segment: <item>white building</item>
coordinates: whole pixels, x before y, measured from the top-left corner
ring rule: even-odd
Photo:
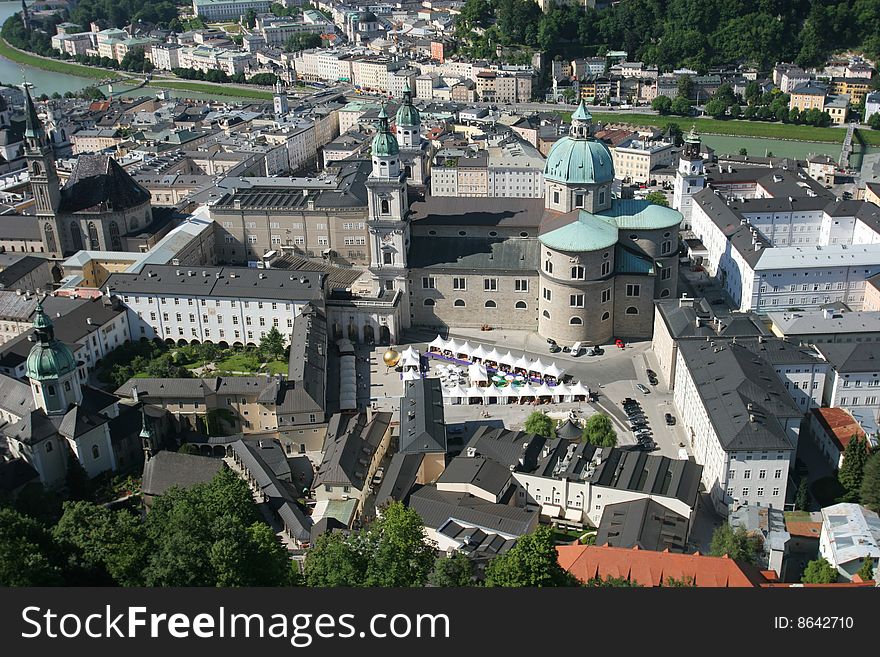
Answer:
[[[665,167],[672,164],[676,150],[674,144],[665,142],[649,142],[638,139],[630,139],[611,149],[615,170],[616,177],[626,182],[647,183],[653,178],[655,168]]]
[[[544,183],[543,172],[545,159],[537,149],[523,140],[517,139],[500,145],[488,148],[488,196],[495,197],[539,198],[544,197]]]
[[[875,565],[875,578],[877,565],[880,561],[880,518],[878,514],[858,504],[843,503],[822,508],[822,527],[819,546],[821,556],[837,569],[841,577],[850,581],[861,567],[864,560],[870,557]]]
[[[672,207],[683,214],[683,226],[687,228],[691,222],[693,196],[705,188],[706,178],[703,159],[700,153],[700,139],[693,129],[685,136],[674,183],[674,190]]]
[[[202,342],[231,345],[258,345],[262,337],[274,326],[286,337],[290,335],[294,320],[306,303],[324,299],[324,275],[314,272],[224,267],[206,267],[186,268],[169,265],[148,265],[137,274],[119,273],[111,275],[104,286],[108,294],[116,295],[127,308],[132,339],[160,339],[179,343]]]
[[[846,408],[862,427],[864,431],[870,435],[880,429],[880,343],[837,343],[817,345],[817,349],[830,365],[829,379],[824,391],[823,406]]]
[[[249,10],[253,10],[258,13],[265,13],[269,11],[273,0],[193,0],[193,13],[207,21],[230,20],[237,20]]]
[[[703,466],[702,481],[718,513],[725,515],[735,502],[782,508],[785,502],[789,465],[793,463],[803,412],[795,405],[771,366],[754,355],[749,349],[734,343],[689,340],[679,342],[675,375],[674,404],[696,461]]]

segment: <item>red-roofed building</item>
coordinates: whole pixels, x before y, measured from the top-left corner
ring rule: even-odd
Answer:
[[[570,545],[557,547],[558,561],[562,567],[583,582],[596,578],[622,578],[646,587],[660,587],[669,580],[691,580],[696,587],[754,587],[763,586],[771,582],[770,576],[776,577],[770,570],[766,575],[752,565],[738,562],[728,557],[712,557],[699,554],[683,554],[601,546]]]
[[[836,469],[842,465],[844,449],[853,437],[865,438],[865,434],[860,425],[846,409],[837,407],[815,408],[810,412],[810,431],[819,447],[831,465]]]

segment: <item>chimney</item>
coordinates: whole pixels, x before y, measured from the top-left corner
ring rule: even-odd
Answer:
[[[137,403],[139,402],[139,394],[137,386],[132,386],[131,391],[131,396],[134,402]]]

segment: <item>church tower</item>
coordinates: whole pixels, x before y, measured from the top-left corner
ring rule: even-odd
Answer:
[[[78,376],[77,362],[71,350],[63,343],[55,338],[53,323],[43,310],[41,303],[37,304],[33,325],[36,343],[31,349],[26,362],[26,376],[29,380],[36,406],[44,411],[48,415],[65,414],[71,406],[80,404],[82,400],[82,391]]]
[[[32,192],[35,200],[35,213],[38,219],[43,240],[47,253],[60,255],[64,251],[56,215],[60,202],[60,184],[55,164],[54,154],[50,138],[38,116],[29,88],[25,84],[25,112],[26,116],[25,143],[25,157],[27,161]]]
[[[684,141],[674,184],[673,208],[683,214],[683,221],[682,228],[690,228],[690,222],[692,207],[692,197],[706,187],[706,177],[703,158],[700,153],[701,140],[693,127],[684,137]]]
[[[428,173],[429,159],[426,152],[426,145],[421,138],[421,120],[419,111],[413,106],[411,91],[407,83],[403,93],[403,102],[398,111],[395,118],[395,129],[397,141],[400,149],[400,157],[404,174],[409,184],[417,186],[425,185]]]
[[[289,102],[287,94],[283,87],[282,83],[280,79],[276,83],[275,92],[273,96],[273,107],[276,118],[282,118],[289,113]]]
[[[378,131],[372,142],[371,151],[372,171],[366,182],[368,193],[368,225],[370,236],[371,262],[370,269],[378,291],[399,289],[407,293],[407,251],[410,239],[408,216],[407,185],[401,166],[399,145],[389,126],[389,119],[383,104],[379,117]]]
[[[142,428],[139,435],[141,439],[145,461],[150,460],[155,453],[156,449],[156,444],[154,431],[146,414],[145,407],[142,407]]]

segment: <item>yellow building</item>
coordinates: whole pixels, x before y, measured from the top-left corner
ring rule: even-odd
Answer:
[[[871,90],[870,84],[871,80],[864,78],[849,78],[841,77],[832,79],[830,87],[830,93],[837,95],[848,95],[852,104],[863,105],[865,97]]]
[[[826,86],[815,81],[811,81],[797,86],[790,93],[789,109],[798,108],[802,113],[804,110],[815,109],[821,111],[825,111],[825,102],[828,91]]]

